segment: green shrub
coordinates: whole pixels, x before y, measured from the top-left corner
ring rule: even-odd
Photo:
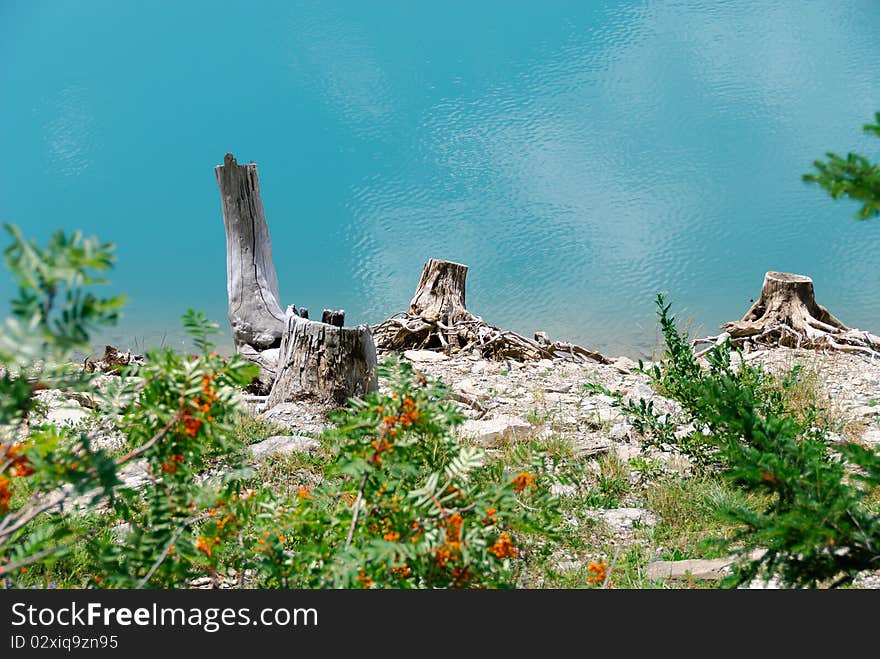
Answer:
[[[273,429],[269,424],[242,424],[235,394],[255,376],[254,367],[211,351],[210,337],[217,327],[192,310],[183,319],[198,354],[186,356],[167,349],[149,351],[144,365],[128,368],[113,386],[97,387],[97,377],[70,363],[75,351],[88,351],[90,332],[117,321],[121,298],[99,298],[90,289],[113,262],[112,245],[57,233],[43,250],[10,227],[13,243],[6,251],[6,262],[20,286],[12,314],[0,334],[0,575],[8,587],[54,584],[91,587],[183,587],[192,577],[236,578],[239,586],[286,587],[513,587],[522,557],[546,554],[559,514],[549,489],[553,459],[525,447],[512,455],[518,469],[511,470],[475,447],[458,444],[450,431],[462,419],[449,402],[447,389],[399,363],[384,366],[390,391],[355,400],[332,417],[338,427],[324,435],[333,459],[314,487],[277,492],[244,463],[244,444]],[[89,392],[102,418],[111,420],[127,445],[114,455],[99,446],[88,427],[63,428],[37,419],[35,394],[42,389]],[[141,488],[123,486],[122,470],[139,463],[149,481]]]
[[[514,585],[517,560],[527,552],[541,551],[539,546],[525,542],[529,534],[550,535],[558,517],[555,498],[549,494],[550,477],[545,470],[545,455],[523,453],[523,470],[506,473],[501,463],[489,461],[483,449],[458,443],[450,431],[462,418],[447,402],[447,390],[438,382],[424,378],[405,363],[389,362],[382,367],[390,392],[368,394],[364,400],[354,400],[333,418],[338,427],[324,436],[335,445],[335,455],[324,482],[311,490],[301,489],[296,504],[265,502],[264,529],[258,539],[264,585],[327,587],[454,588],[471,587],[501,588]]]
[[[860,571],[880,568],[880,517],[864,504],[867,498],[876,496],[880,481],[880,455],[856,444],[831,445],[822,411],[811,405],[792,410],[786,401],[786,391],[796,386],[800,373],[795,369],[778,383],[761,369],[740,359],[738,368],[731,367],[730,344],[715,347],[707,354],[707,367],[701,366],[691,350],[686,336],[679,332],[661,295],[657,297],[658,311],[666,346],[663,360],[649,371],[654,385],[683,404],[683,418],[701,430],[677,441],[678,449],[709,464],[737,486],[759,495],[747,504],[734,500],[717,511],[723,518],[736,524],[736,531],[717,542],[724,549],[746,556],[756,549],[765,550],[758,560],[745,560],[726,583],[736,585],[760,576],[776,575],[784,585],[805,587],[836,586],[851,582]],[[627,411],[636,415],[646,428],[659,425],[644,404],[630,406]],[[667,433],[664,440],[676,443]]]

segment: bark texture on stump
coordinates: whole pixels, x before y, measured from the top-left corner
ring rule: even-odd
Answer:
[[[465,306],[467,265],[432,258],[424,265],[422,275],[409,307],[409,313],[422,318],[428,322],[440,322],[447,326],[452,326],[460,320],[465,320],[472,317]]]
[[[145,363],[143,355],[133,353],[129,350],[123,352],[110,345],[106,345],[102,358],[98,360],[93,360],[88,357],[84,360],[83,369],[88,372],[95,372],[118,375],[126,368],[133,365],[142,365]]]
[[[273,263],[270,237],[262,202],[256,164],[239,165],[232,154],[227,153],[222,166],[214,167],[220,192],[223,216],[226,231],[227,259],[228,315],[236,348],[247,344],[258,351],[278,347],[284,327],[284,315],[280,303],[277,276]]]
[[[751,332],[758,328],[765,328],[780,322],[794,328],[801,327],[806,331],[814,328],[823,331],[849,330],[846,326],[837,319],[824,307],[816,303],[812,278],[802,275],[770,271],[766,273],[760,297],[747,312],[741,321],[729,323],[725,326],[737,331]]]
[[[285,317],[285,326],[281,343],[277,373],[268,401],[269,408],[281,403],[307,399],[341,405],[350,397],[359,397],[378,388],[376,372],[377,359],[372,334],[368,326],[363,325],[352,328],[345,328],[302,318],[290,307]]]
[[[407,312],[393,316],[373,328],[377,347],[382,350],[402,352],[409,349],[441,350],[450,355],[462,352],[475,351],[485,358],[500,360],[504,359],[529,360],[561,358],[576,362],[588,360],[610,363],[607,358],[598,353],[573,344],[549,341],[542,343],[513,332],[502,330],[487,323],[466,309],[466,279],[468,265],[431,258],[424,266],[421,278]]]
[[[810,277],[798,274],[770,271],[765,276],[760,297],[739,321],[728,322],[721,325],[723,334],[696,341],[695,346],[700,343],[720,344],[729,339],[734,347],[747,349],[780,346],[799,348],[827,348],[876,355],[880,346],[880,338],[869,333],[847,327],[824,307],[816,303],[813,282]],[[706,352],[711,346],[699,352]]]

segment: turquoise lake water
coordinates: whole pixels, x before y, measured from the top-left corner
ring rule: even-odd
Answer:
[[[829,149],[880,157],[880,141],[860,131],[880,108],[880,2],[873,0],[478,2],[154,2],[0,0],[0,218],[43,240],[54,228],[82,229],[119,245],[112,286],[130,296],[125,319],[106,339],[126,347],[180,342],[179,315],[191,305],[226,325],[225,242],[214,168],[229,150],[242,162],[257,162],[284,305],[346,308],[349,322],[377,322],[406,307],[427,257],[468,263],[468,307],[494,324],[529,334],[536,330],[615,354],[649,352],[656,338],[653,296],[663,290],[698,332],[713,333],[718,323],[742,317],[768,269],[812,275],[818,300],[849,325],[880,332],[880,223],[854,221],[855,203],[832,201],[800,178]],[[6,277],[0,279],[0,301],[13,294]]]

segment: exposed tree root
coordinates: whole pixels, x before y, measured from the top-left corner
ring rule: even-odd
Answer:
[[[130,351],[120,351],[112,346],[106,345],[104,354],[100,360],[85,359],[83,365],[84,370],[88,372],[98,372],[108,374],[118,375],[127,367],[133,365],[142,365],[145,363],[143,355],[135,354]]]
[[[701,355],[710,350],[713,344],[720,344],[729,339],[733,346],[747,351],[780,346],[821,350],[837,350],[865,355],[873,358],[880,355],[880,337],[864,331],[847,327],[824,307],[815,302],[812,279],[806,276],[788,273],[768,272],[765,277],[760,299],[754,304],[740,321],[732,321],[721,325],[722,334],[694,341],[696,355]]]
[[[372,328],[377,350],[400,352],[411,349],[423,349],[441,351],[447,354],[478,352],[483,358],[497,360],[513,359],[521,361],[560,358],[575,362],[593,361],[606,364],[612,361],[599,353],[570,343],[550,341],[542,332],[533,339],[488,324],[481,318],[467,311],[465,304],[465,281],[467,269],[465,265],[432,259],[425,265],[421,280],[407,312],[395,315]]]

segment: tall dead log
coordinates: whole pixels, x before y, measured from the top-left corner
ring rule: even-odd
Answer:
[[[880,355],[880,338],[870,333],[847,327],[824,307],[816,303],[813,281],[810,277],[798,274],[770,271],[765,274],[760,297],[739,321],[732,321],[720,325],[723,334],[696,341],[695,346],[701,343],[721,344],[729,339],[734,347],[747,349],[781,346],[798,348],[831,349],[861,353],[873,356]]]
[[[560,358],[577,362],[589,360],[607,364],[611,361],[599,353],[573,344],[558,342],[541,342],[490,325],[469,311],[466,306],[466,279],[468,265],[431,258],[424,266],[420,280],[407,312],[393,316],[373,328],[377,349],[400,352],[410,349],[441,350],[448,354],[475,351],[485,358],[500,360],[506,359],[531,360]]]
[[[224,223],[226,231],[227,263],[228,315],[236,348],[246,344],[259,351],[278,347],[284,327],[284,313],[281,308],[277,277],[272,258],[271,242],[261,196],[256,164],[239,165],[231,153],[226,153],[223,165],[214,168],[220,192]]]
[[[351,397],[359,397],[378,388],[376,372],[377,358],[371,330],[365,325],[349,328],[340,327],[299,317],[293,307],[289,307],[285,317],[285,327],[281,342],[277,373],[267,404],[269,408],[281,403],[307,399],[339,405]]]

